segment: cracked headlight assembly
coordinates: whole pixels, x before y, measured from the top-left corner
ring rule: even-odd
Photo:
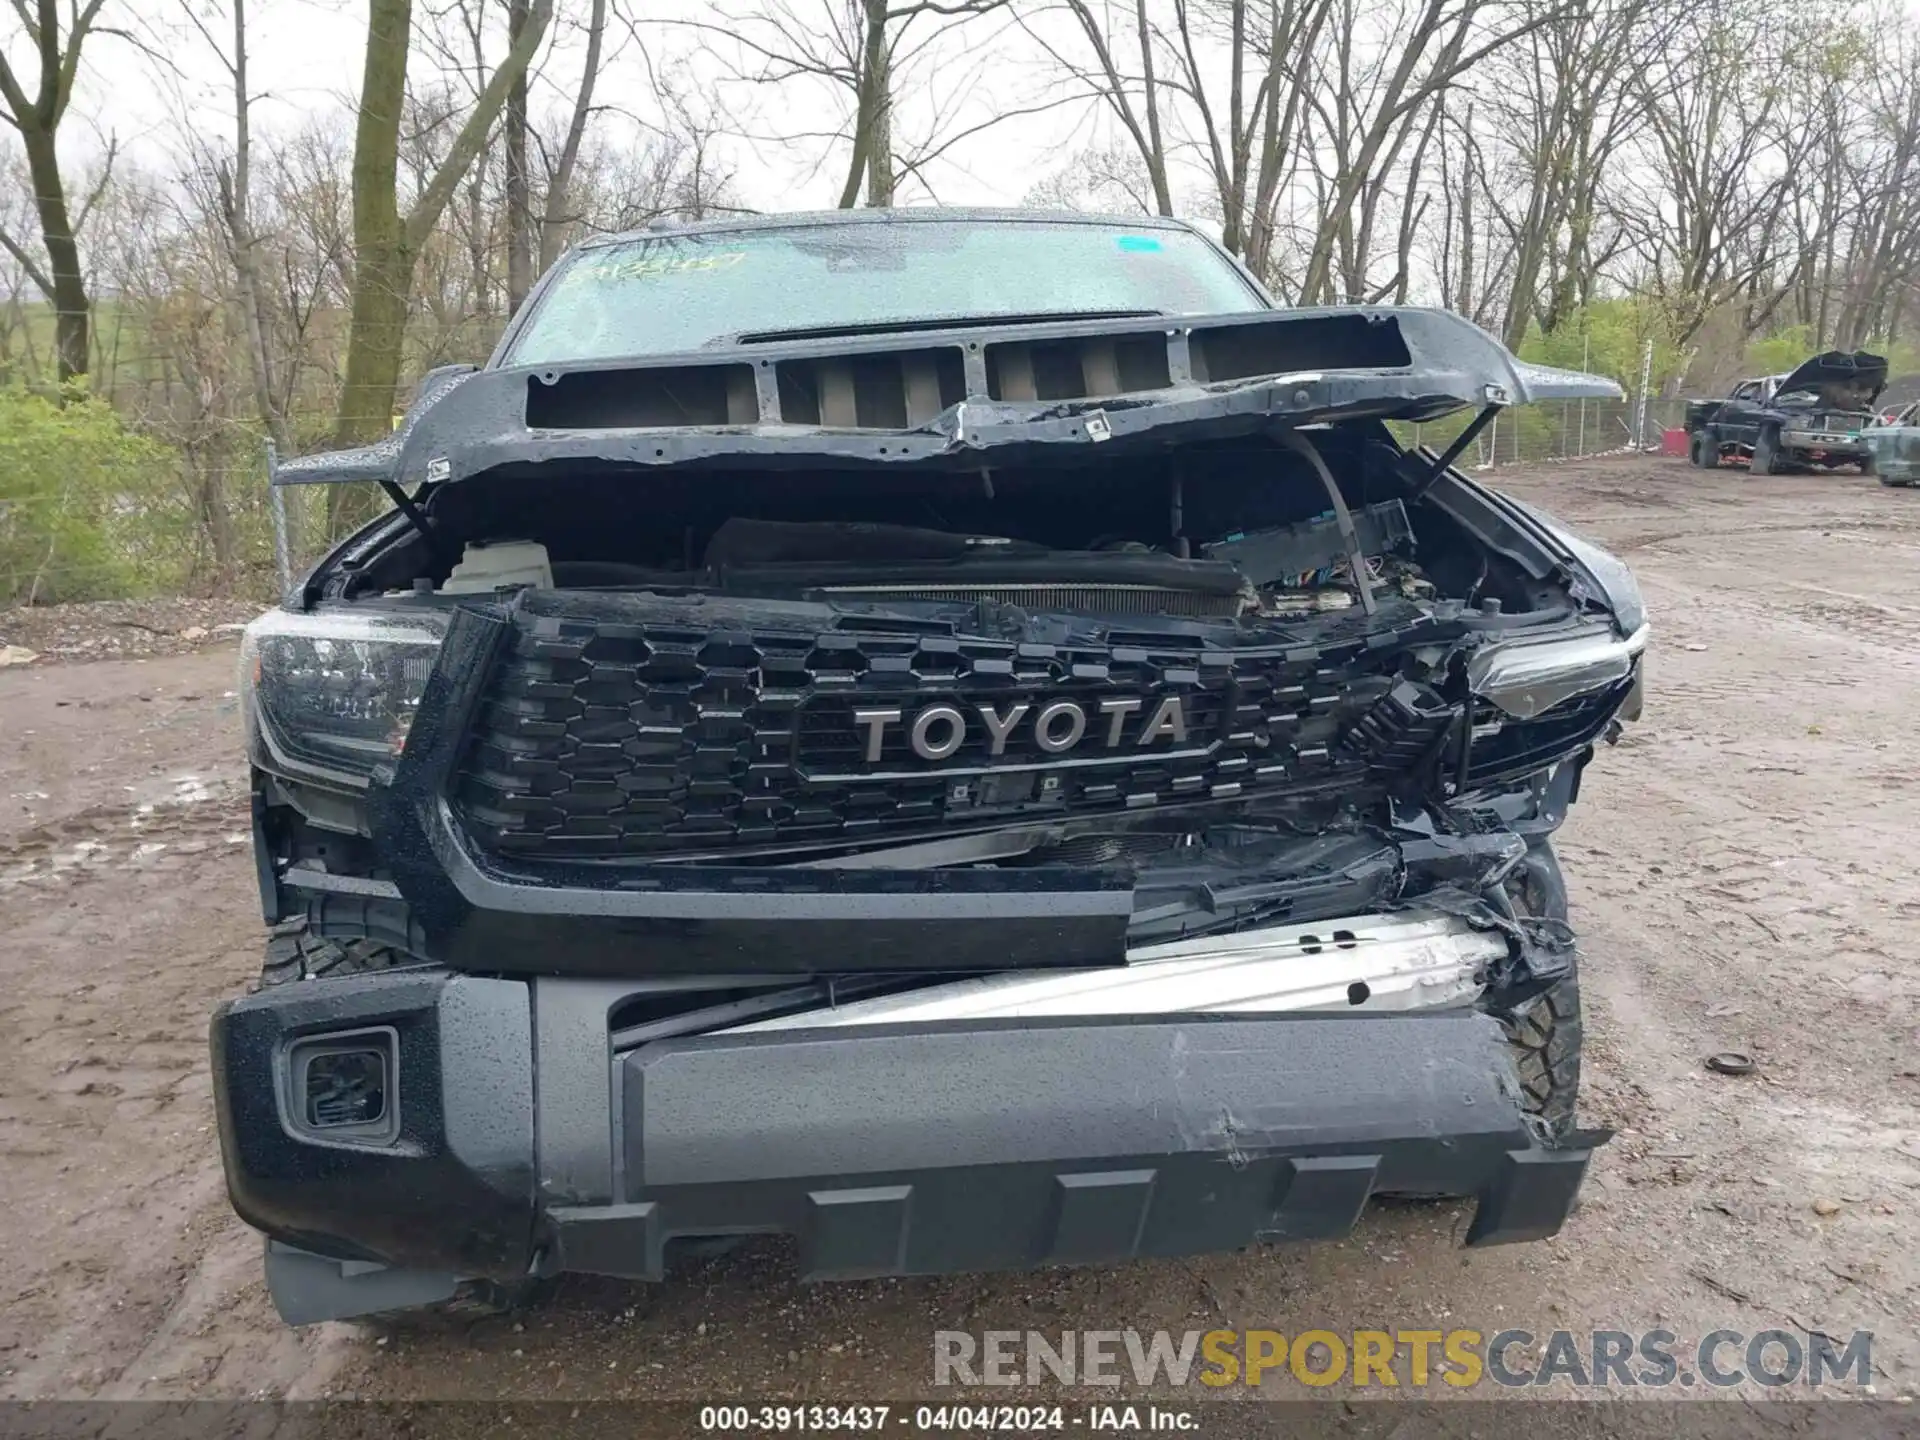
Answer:
[[[1609,625],[1545,639],[1523,640],[1491,644],[1477,651],[1467,663],[1469,688],[1515,718],[1530,719],[1575,696],[1612,686],[1633,674],[1635,660],[1645,648],[1649,632],[1644,624],[1624,639]]]
[[[263,752],[284,767],[363,785],[377,764],[399,755],[443,641],[448,617],[436,611],[371,612],[342,609],[312,613],[268,612],[248,625],[243,641],[241,671],[250,751]]]

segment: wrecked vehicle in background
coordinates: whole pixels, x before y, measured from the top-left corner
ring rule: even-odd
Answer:
[[[1864,352],[1833,352],[1817,355],[1787,374],[1743,380],[1725,400],[1688,402],[1685,417],[1690,459],[1697,467],[1715,468],[1727,457],[1747,457],[1753,474],[1772,475],[1810,467],[1858,466],[1864,474],[1872,468],[1872,453],[1862,437],[1876,419],[1872,406],[1887,382],[1887,359]]]
[[[1915,401],[1890,416],[1880,420],[1862,432],[1862,441],[1869,453],[1871,470],[1879,476],[1882,485],[1897,488],[1920,486],[1920,401]]]
[[[270,940],[261,985],[213,1021],[214,1074],[228,1185],[238,1213],[268,1236],[269,1289],[293,1323],[407,1306],[572,1271],[657,1280],[678,1241],[778,1232],[793,1235],[808,1279],[1102,1262],[1345,1234],[1375,1193],[1475,1196],[1469,1244],[1538,1239],[1561,1227],[1600,1133],[1575,1126],[1581,1035],[1576,949],[1552,842],[1597,745],[1637,714],[1647,616],[1620,561],[1452,466],[1505,405],[1619,393],[1607,380],[1525,365],[1459,317],[1414,309],[1280,310],[1215,243],[1177,221],[930,211],[777,217],[649,232],[581,247],[545,278],[484,369],[436,372],[389,441],[285,465],[280,483],[379,483],[397,507],[337,548],[245,641],[255,852]],[[1443,454],[1408,450],[1390,423],[1471,414]]]

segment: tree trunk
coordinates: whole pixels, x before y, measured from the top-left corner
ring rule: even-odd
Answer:
[[[1477,237],[1474,211],[1475,153],[1472,141],[1473,109],[1469,104],[1463,136],[1463,175],[1460,204],[1460,241],[1458,277],[1456,287],[1456,309],[1462,314],[1470,317],[1475,314],[1475,286],[1477,277],[1476,244]]]
[[[405,235],[397,200],[398,142],[411,31],[411,0],[369,0],[369,26],[352,174],[355,257],[346,373],[334,438],[341,447],[369,443],[389,431],[399,376],[413,257],[404,251]]]
[[[412,259],[398,234],[378,236],[363,231],[358,242],[350,323],[351,337],[335,439],[342,446],[369,443],[390,432],[401,370]]]
[[[54,131],[29,128],[20,132],[34,190],[35,206],[49,263],[50,296],[56,312],[55,328],[59,378],[64,382],[86,374],[90,367],[90,307],[56,151]]]
[[[528,125],[528,86],[524,68],[516,77],[508,93],[505,114],[505,203],[507,235],[508,314],[516,314],[532,283],[531,199],[527,157]],[[529,13],[528,0],[509,0],[509,44],[517,44],[528,23]]]
[[[571,220],[569,209],[573,176],[589,119],[605,29],[607,0],[592,0],[583,73],[565,138],[550,178],[539,230],[539,273],[545,273],[560,257]]]
[[[1171,218],[1175,213],[1167,170],[1167,164],[1146,0],[1136,0],[1136,20],[1141,51],[1148,152],[1145,158],[1154,192],[1157,213]]]
[[[233,578],[236,567],[236,547],[232,517],[225,497],[222,471],[218,465],[204,463],[201,457],[188,456],[188,463],[199,470],[196,501],[212,553],[213,587],[216,593],[225,593]]]
[[[852,208],[857,204],[864,179],[867,186],[869,206],[891,203],[892,158],[889,152],[882,164],[875,166],[873,156],[882,142],[890,152],[890,128],[887,124],[887,0],[862,0],[864,31],[856,98],[852,150],[838,208]],[[875,199],[875,181],[884,176],[888,200]]]
[[[374,442],[391,432],[403,361],[412,258],[397,232],[378,239],[363,230],[357,245],[346,372],[339,408],[334,441],[343,447]],[[335,485],[328,489],[329,531],[336,536],[372,517],[378,509],[377,493],[368,485]]]
[[[353,165],[354,264],[346,374],[335,425],[335,442],[343,447],[369,443],[390,431],[401,375],[406,322],[415,259],[498,118],[512,83],[526,68],[551,16],[551,0],[535,0],[521,34],[483,89],[440,166],[427,181],[412,210],[402,218],[397,199],[398,150],[411,23],[411,0],[369,0],[368,36]],[[332,515],[339,519],[352,502],[338,501]]]
[[[244,318],[251,367],[256,410],[273,441],[283,454],[291,454],[293,449],[291,432],[276,400],[274,375],[266,330],[254,237],[242,211],[237,211],[233,228],[233,245],[236,282]]]
[[[218,181],[248,351],[256,412],[275,445],[284,454],[292,454],[291,433],[278,403],[258,265],[257,239],[251,225],[250,102],[245,0],[234,0],[234,56],[231,67],[235,105],[235,155],[232,170],[220,169]]]
[[[875,54],[866,158],[867,166],[867,206],[872,207],[888,207],[894,204],[896,183],[891,133],[891,91],[890,54],[884,39],[884,0],[875,0],[880,6],[881,19],[875,24],[875,32],[883,39]]]

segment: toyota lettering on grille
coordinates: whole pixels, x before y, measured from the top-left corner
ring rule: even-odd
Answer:
[[[904,726],[912,753],[927,761],[946,760],[959,750],[976,723],[987,736],[989,756],[1004,756],[1009,741],[1025,723],[1035,746],[1046,754],[1064,754],[1087,742],[1112,751],[1127,746],[1143,748],[1164,740],[1183,745],[1188,737],[1188,723],[1182,696],[1162,696],[1148,712],[1143,698],[1110,698],[1099,701],[1094,714],[1076,702],[1058,699],[1036,707],[1035,701],[1014,701],[1003,708],[977,704],[970,713],[951,703],[936,703],[916,711],[909,720],[901,708],[855,709],[855,727],[866,731],[865,758],[869,764],[881,760],[889,726]]]

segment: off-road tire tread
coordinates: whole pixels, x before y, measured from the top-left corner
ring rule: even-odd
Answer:
[[[304,918],[276,925],[267,943],[257,990],[292,982],[377,973],[421,961],[403,950],[366,939],[337,939],[313,934]]]
[[[1565,1137],[1574,1127],[1576,1098],[1579,1086],[1583,1027],[1577,976],[1568,975],[1515,1003],[1495,1011],[1513,1048],[1515,1067],[1522,1094],[1522,1110],[1539,1118],[1555,1138]]]

